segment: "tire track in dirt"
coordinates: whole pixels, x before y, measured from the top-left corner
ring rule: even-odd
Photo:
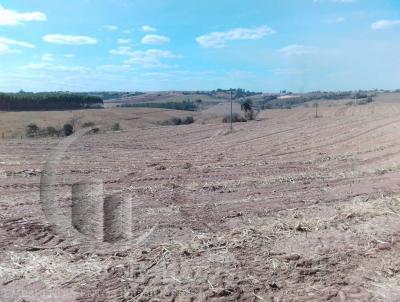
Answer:
[[[280,156],[296,154],[300,152],[304,152],[311,151],[331,146],[333,146],[344,143],[372,132],[400,122],[400,120],[395,120],[397,121],[388,122],[383,125],[375,127],[374,128],[363,131],[355,135],[345,138],[328,143],[313,147],[306,148],[301,150],[297,150],[293,151],[274,154],[266,158],[271,158]],[[261,156],[259,157],[268,155],[270,154],[266,153],[258,155]]]
[[[65,240],[57,235],[52,231],[51,227],[40,222],[33,222],[23,218],[8,219],[0,224],[0,239],[3,244],[3,249],[11,245],[14,249],[16,248],[23,251],[36,251],[59,248],[64,251],[75,253],[79,252],[79,248],[71,245],[64,245]],[[1,236],[2,230],[6,235]]]
[[[322,132],[323,134],[327,130],[331,129],[337,131],[343,128],[345,129],[350,127],[354,127],[364,123],[368,120],[364,118],[359,120],[346,122],[346,124],[341,123],[338,125],[335,124],[324,127],[317,125],[310,127],[307,125],[300,127],[296,127],[264,135],[246,140],[236,141],[231,141],[228,143],[223,142],[220,144],[214,145],[214,147],[225,146],[227,144],[238,145],[245,144],[249,142],[261,140],[266,137],[276,135],[274,134],[291,133],[295,133],[296,138],[301,139],[298,134],[296,130],[307,129],[318,129],[305,135],[317,135]],[[271,146],[277,148],[286,144],[287,141],[293,141],[293,139],[289,137],[285,142]],[[300,145],[296,142],[284,147],[290,147]],[[263,140],[262,143],[269,142],[273,142],[273,140]],[[374,122],[382,120],[386,120],[383,118],[379,118],[373,121]],[[338,130],[337,126],[342,126]]]

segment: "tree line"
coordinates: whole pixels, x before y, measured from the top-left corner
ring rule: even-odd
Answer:
[[[117,107],[135,107],[154,108],[171,109],[175,110],[196,111],[198,107],[196,103],[189,101],[184,101],[182,102],[164,102],[160,103],[150,102],[146,103],[126,104],[122,104]]]
[[[67,110],[91,108],[100,108],[103,104],[103,99],[97,96],[86,95],[77,93],[63,93],[59,92],[49,93],[32,93],[21,92],[17,93],[0,93],[0,111],[33,111],[56,110]]]

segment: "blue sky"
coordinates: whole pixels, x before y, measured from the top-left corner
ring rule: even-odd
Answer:
[[[114,90],[132,91],[167,90],[206,90],[220,88],[238,87],[260,91],[278,91],[284,89],[299,92],[315,90],[384,89],[400,88],[400,1],[392,0],[185,0],[0,0],[0,91],[17,91],[21,89],[28,91],[68,90],[73,91]]]

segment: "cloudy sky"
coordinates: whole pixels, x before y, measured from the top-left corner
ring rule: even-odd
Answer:
[[[284,89],[299,92],[314,90],[337,90],[383,88],[400,88],[400,1],[392,0],[165,0],[0,0],[0,91],[16,91],[22,89],[29,91],[68,90],[73,91],[106,90],[196,90],[237,87],[260,91],[277,91]]]

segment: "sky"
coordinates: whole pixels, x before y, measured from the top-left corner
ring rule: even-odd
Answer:
[[[242,88],[254,91],[273,92],[284,90],[299,92],[322,90],[326,91],[368,89],[400,89],[400,0],[161,0],[0,0],[0,91],[135,91],[186,90],[210,90],[220,88]]]

